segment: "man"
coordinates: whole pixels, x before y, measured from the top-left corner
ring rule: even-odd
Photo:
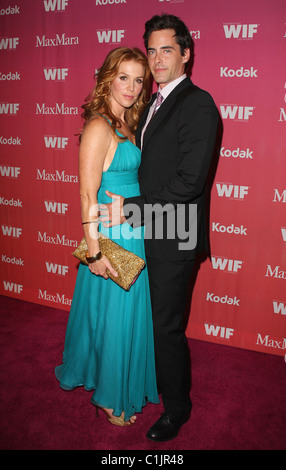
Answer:
[[[182,425],[189,419],[191,410],[190,389],[190,368],[189,353],[184,326],[184,318],[187,301],[189,283],[197,254],[208,249],[206,222],[206,182],[215,145],[218,120],[217,110],[210,95],[193,84],[185,72],[191,60],[192,41],[188,29],[180,19],[172,15],[153,16],[145,25],[144,40],[151,72],[159,88],[142,116],[136,135],[136,142],[143,152],[139,174],[141,196],[125,199],[117,195],[112,195],[114,202],[108,205],[110,226],[128,221],[136,226],[150,222],[150,208],[171,204],[177,214],[177,229],[175,237],[168,237],[168,227],[163,223],[163,235],[159,238],[149,236],[145,240],[146,258],[149,276],[153,315],[154,335],[158,389],[161,394],[165,412],[146,434],[148,438],[155,441],[166,441],[176,437]],[[179,207],[185,209],[183,219],[185,232],[196,232],[197,243],[189,249],[187,244],[180,244],[182,212],[179,217]],[[130,218],[129,208],[132,203],[141,209],[141,220],[136,220],[136,210]],[[196,225],[191,214],[191,207],[196,207]],[[119,202],[122,210],[116,213]],[[154,215],[156,220],[156,209]]]

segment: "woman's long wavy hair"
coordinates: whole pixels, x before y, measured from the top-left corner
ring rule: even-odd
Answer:
[[[110,102],[111,85],[118,72],[121,63],[125,61],[132,61],[140,63],[143,65],[145,72],[142,90],[137,100],[132,107],[125,110],[125,119],[132,132],[135,133],[141,115],[149,101],[151,89],[150,71],[147,59],[143,52],[137,48],[120,47],[111,51],[107,56],[102,66],[99,70],[96,76],[96,85],[85,101],[87,103],[82,106],[84,110],[82,117],[86,122],[96,114],[101,114],[110,119],[112,131],[117,141],[123,141],[127,138],[120,137],[115,130],[121,127],[120,121],[112,112]]]

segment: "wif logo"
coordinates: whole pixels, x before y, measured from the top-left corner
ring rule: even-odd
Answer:
[[[49,80],[53,81],[65,81],[65,80],[68,75],[68,68],[50,68],[46,69],[47,68],[43,69],[45,78],[48,82]]]
[[[216,183],[217,192],[219,197],[227,197],[227,198],[240,200],[244,199],[247,194],[248,194],[249,186],[241,186],[237,185],[227,184]]]
[[[48,149],[59,149],[61,150],[65,149],[68,144],[68,142],[69,138],[65,137],[48,136],[44,136],[45,147]]]
[[[99,43],[110,43],[117,44],[121,43],[122,39],[124,38],[125,30],[97,30],[97,35]]]
[[[211,336],[218,337],[219,334],[220,338],[229,339],[233,336],[235,330],[231,328],[221,327],[223,326],[217,326],[213,325],[205,324],[205,331],[206,335]]]
[[[20,238],[22,234],[22,228],[20,228],[9,226],[5,226],[3,225],[1,226],[3,235],[9,237],[16,238]]]
[[[224,24],[223,27],[226,39],[230,39],[232,38],[237,39],[253,39],[254,35],[258,32],[257,31],[259,25],[257,24]]]
[[[19,44],[19,42],[20,38],[16,37],[12,38],[1,38],[0,41],[0,50],[15,50]]]
[[[273,310],[275,314],[280,314],[284,316],[286,316],[286,303],[281,301],[273,301]]]
[[[68,204],[66,203],[62,203],[50,201],[44,201],[45,207],[47,212],[56,214],[65,215],[68,210]]]
[[[18,113],[20,105],[19,103],[0,103],[0,114],[11,115],[15,115]]]
[[[12,292],[17,294],[21,294],[23,290],[23,285],[12,283],[8,281],[3,281],[4,289],[7,292]]]
[[[68,5],[68,1],[70,0],[44,0],[44,7],[46,12],[65,11],[65,10]]]
[[[212,256],[212,265],[213,269],[231,272],[236,273],[239,271],[237,270],[242,268],[242,261],[216,257]]]
[[[55,264],[47,262],[46,263],[46,268],[48,273],[55,274],[63,276],[65,276],[68,272],[69,267],[67,266]]]
[[[1,164],[0,169],[0,175],[4,177],[8,177],[17,179],[20,175],[21,169],[20,167],[2,166]]]
[[[254,107],[235,106],[227,105],[222,105],[220,106],[222,118],[225,119],[235,120],[242,121],[249,121],[250,116],[254,115],[253,114]]]

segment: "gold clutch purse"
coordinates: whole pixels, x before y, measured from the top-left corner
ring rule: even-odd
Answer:
[[[115,277],[107,270],[108,276],[116,283],[125,290],[128,291],[132,285],[134,283],[145,266],[145,261],[141,258],[133,253],[125,249],[104,235],[99,232],[99,244],[101,253],[106,256],[117,273],[119,277]],[[79,245],[73,253],[73,256],[80,260],[84,264],[88,265],[86,258],[86,256],[88,249],[85,237],[84,237]]]

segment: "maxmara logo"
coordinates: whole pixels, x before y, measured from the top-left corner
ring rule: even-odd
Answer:
[[[257,32],[258,30],[258,24],[224,24],[223,27],[226,39],[231,39],[231,38],[243,40],[251,40]]]
[[[58,304],[67,305],[71,305],[72,299],[67,298],[65,295],[66,294],[53,293],[49,293],[45,290],[38,289],[40,290],[39,291],[38,298],[47,301],[52,302]]]
[[[46,243],[54,245],[59,245],[72,247],[76,248],[78,246],[78,242],[75,240],[71,240],[66,237],[66,235],[60,235],[58,234],[54,235],[50,235],[46,233],[48,232],[41,233],[39,230],[37,240],[39,242]]]
[[[52,38],[47,38],[45,34],[41,37],[36,35],[36,47],[46,47],[67,46],[71,46],[78,45],[79,43],[79,37],[69,37],[64,33],[62,34],[56,34],[56,36]]]
[[[282,190],[276,189],[274,189],[274,195],[273,202],[279,202],[286,203],[286,189]]]
[[[267,265],[267,267],[265,277],[270,277],[278,279],[282,279],[286,280],[286,271],[282,270],[280,266],[279,265],[274,267],[270,266],[272,265]]]
[[[286,349],[286,340],[285,338],[281,339],[278,340],[270,337],[270,335],[265,335],[258,333],[257,336],[257,340],[256,344],[259,345],[266,347],[275,349],[284,350]]]
[[[66,174],[65,170],[60,171],[56,170],[52,173],[49,172],[45,169],[41,170],[37,168],[37,178],[35,179],[46,181],[58,182],[69,183],[78,183],[78,176],[76,175],[72,175]]]
[[[56,102],[54,106],[47,106],[46,103],[41,104],[37,103],[36,104],[36,114],[47,115],[78,115],[78,108],[76,107],[68,106],[64,103],[60,104]]]

